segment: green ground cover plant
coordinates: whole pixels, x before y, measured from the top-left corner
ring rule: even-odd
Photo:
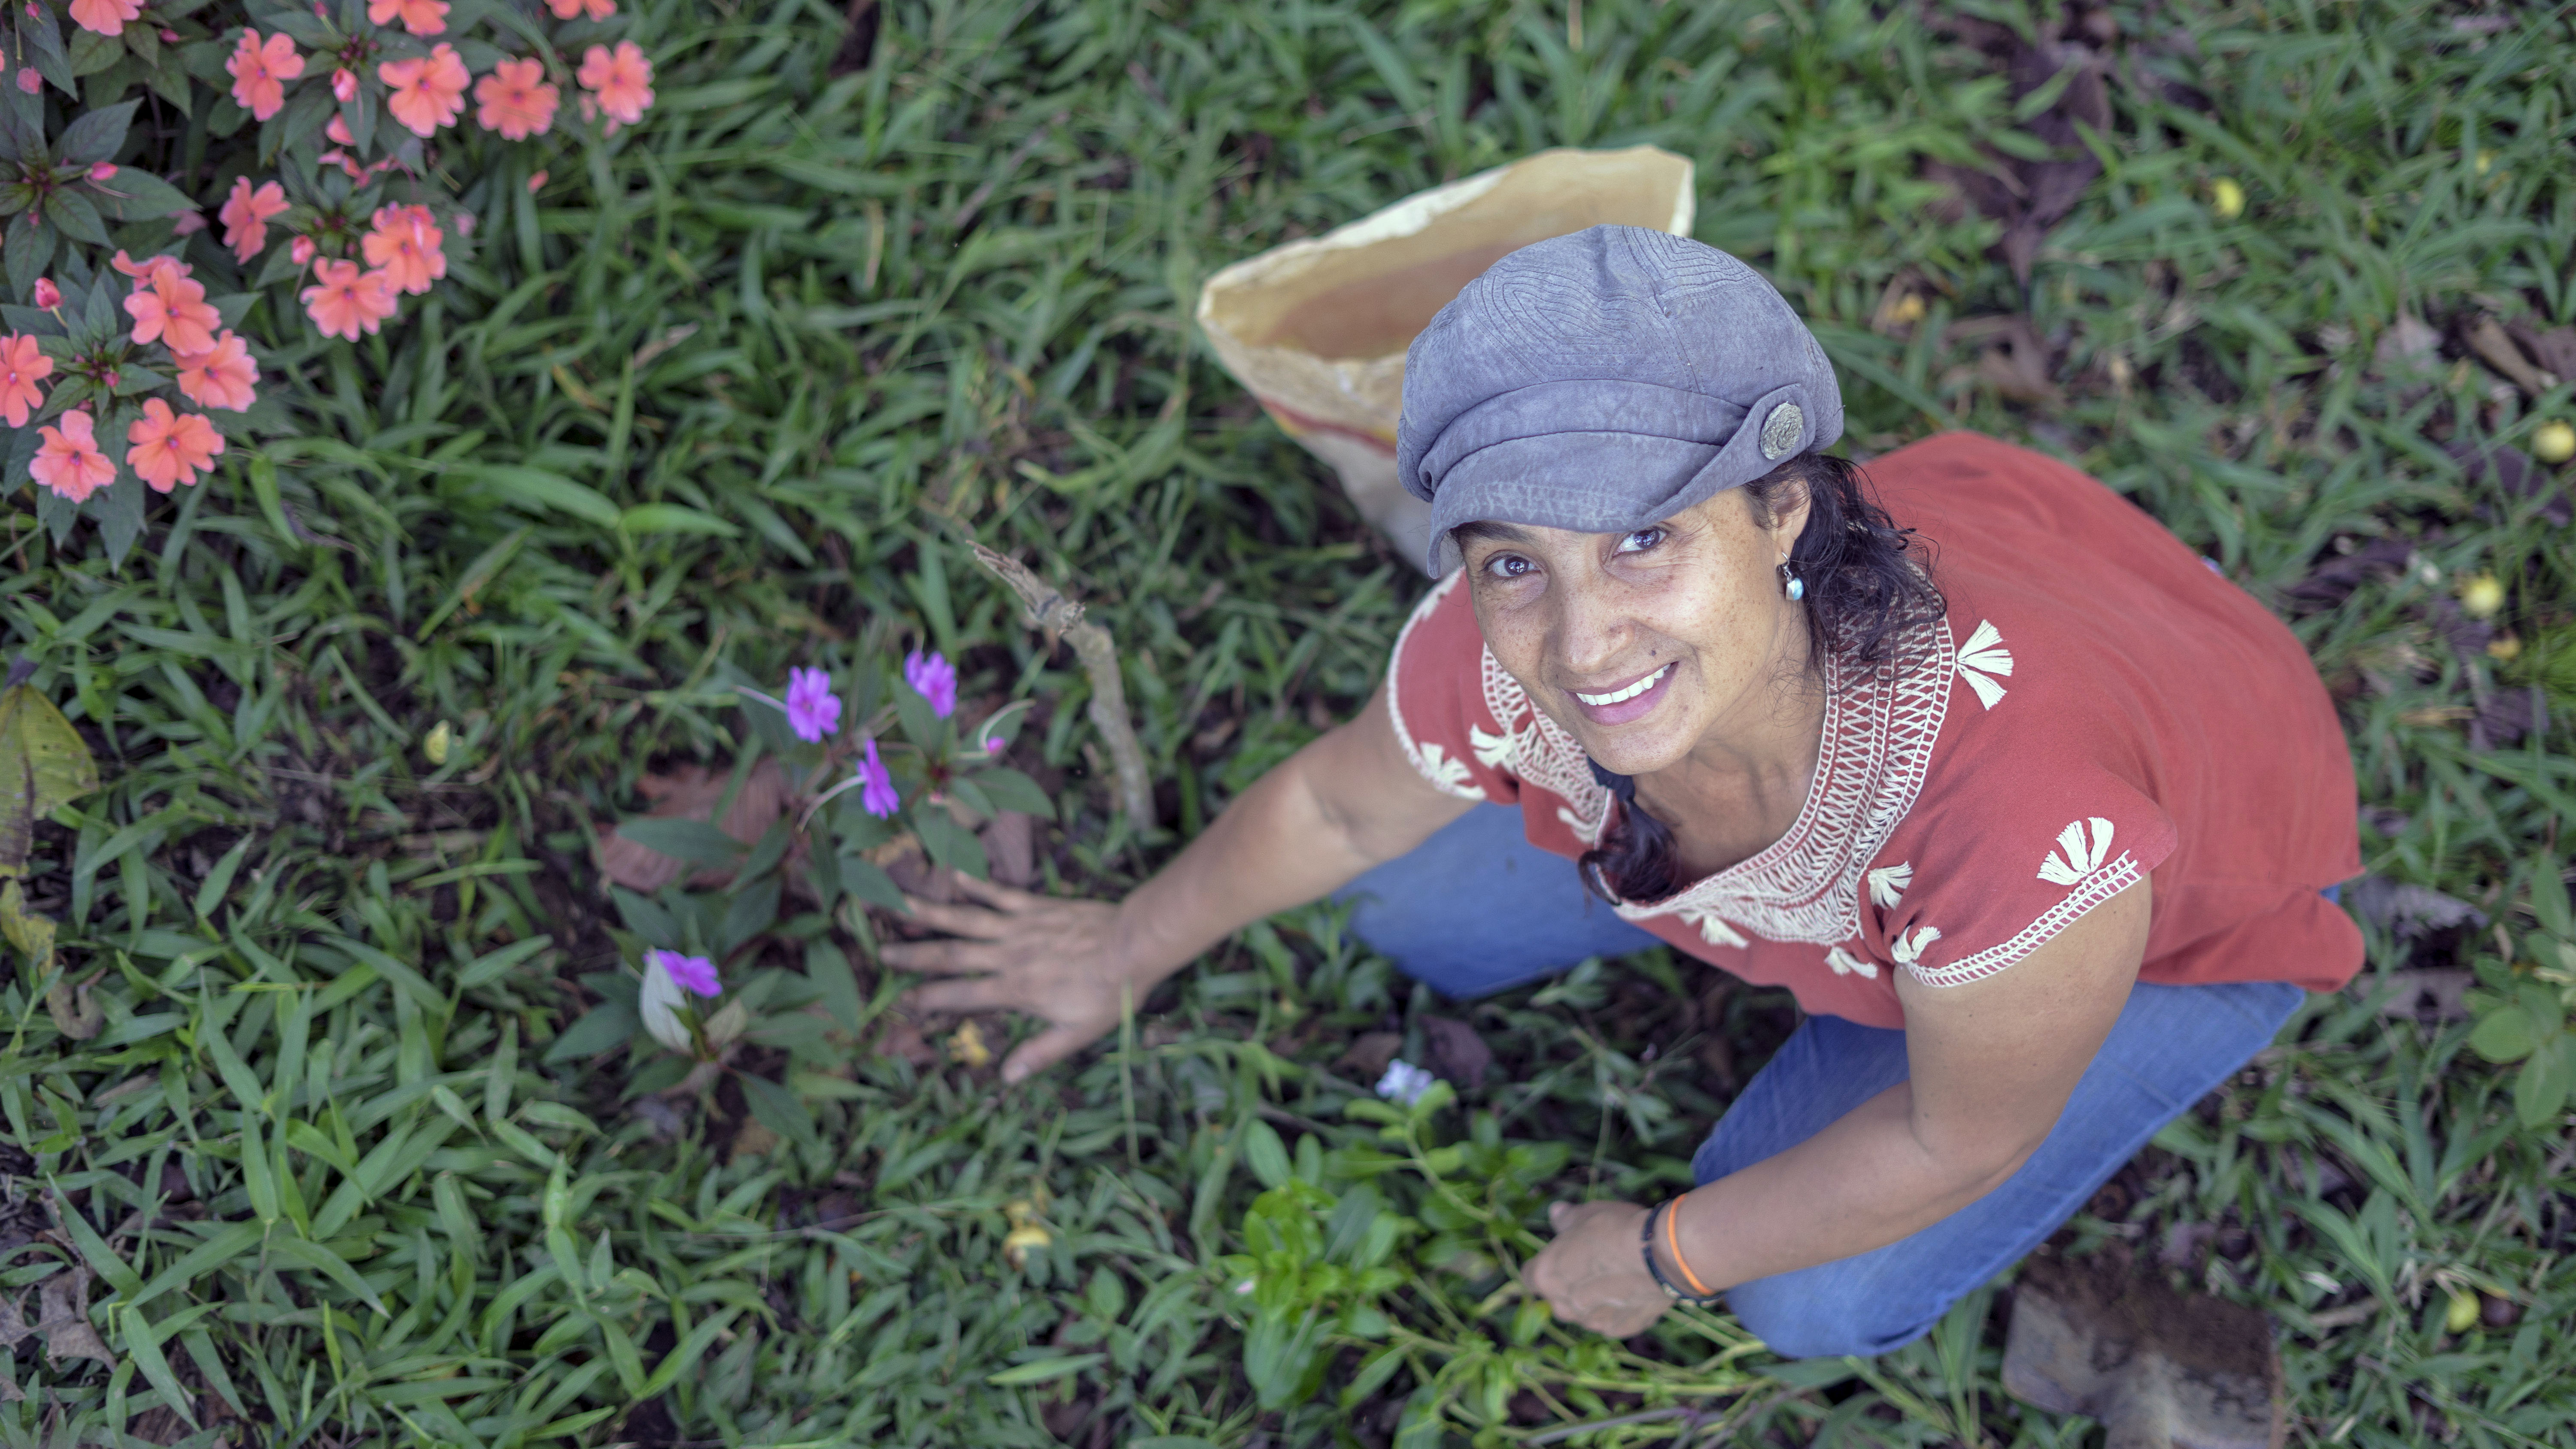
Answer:
[[[0,1443],[367,1444],[2081,1444],[2094,1426],[2018,1407],[1999,1388],[2001,1296],[1967,1301],[1924,1342],[1875,1362],[1783,1363],[1701,1314],[1616,1345],[1545,1323],[1510,1278],[1551,1197],[1669,1190],[1712,1117],[1792,1024],[1788,1004],[1656,952],[1471,1005],[1415,989],[1317,908],[1254,928],[1149,1000],[1101,1051],[1009,1091],[989,1060],[1017,1023],[906,1021],[874,947],[901,927],[844,859],[912,880],[904,851],[835,799],[822,848],[643,826],[667,877],[612,894],[600,835],[638,817],[723,822],[803,740],[759,699],[813,668],[849,691],[839,741],[906,698],[895,660],[941,654],[968,722],[1027,699],[997,761],[1028,781],[911,834],[954,859],[1068,891],[1113,892],[1152,868],[1248,781],[1362,700],[1421,581],[1221,372],[1187,321],[1200,279],[1227,262],[1541,146],[1660,144],[1698,163],[1700,236],[1765,268],[1842,365],[1859,451],[1969,425],[2061,454],[2114,484],[2293,621],[2343,707],[2362,779],[2369,967],[2115,1178],[2068,1238],[2278,1315],[2300,1444],[2570,1445],[2575,1143],[2565,1108],[2563,821],[2576,817],[2576,570],[2562,432],[2576,378],[2576,20],[2544,8],[2238,3],[1908,7],[1698,3],[641,3],[614,17],[652,47],[654,107],[631,124],[554,134],[544,167],[463,127],[424,153],[478,227],[439,285],[359,337],[317,337],[282,281],[243,291],[271,409],[197,484],[142,498],[128,540],[55,524],[15,454],[0,581],[12,693],[0,697],[0,888],[10,894],[0,1073]],[[1108,628],[1157,800],[1150,824],[1121,809],[1087,674],[971,558],[972,541],[1021,558]],[[229,192],[175,97],[131,75],[139,104],[119,155],[213,212]],[[649,950],[712,965],[743,1034],[677,1052],[642,1027]],[[1393,1056],[1447,1079],[1407,1110],[1370,1091]],[[493,6],[494,26],[550,32],[551,8]]]

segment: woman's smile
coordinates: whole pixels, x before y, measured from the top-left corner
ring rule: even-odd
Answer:
[[[1589,721],[1598,725],[1617,725],[1633,722],[1653,710],[1667,692],[1665,687],[1675,668],[1675,663],[1666,663],[1652,672],[1614,689],[1597,693],[1568,689]]]

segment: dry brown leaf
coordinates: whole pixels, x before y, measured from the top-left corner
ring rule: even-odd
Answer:
[[[2576,378],[2576,325],[2554,327],[2546,331],[2537,331],[2521,323],[2506,325],[2507,334],[2524,349],[2540,368],[2562,380]]]
[[[12,1350],[35,1330],[24,1321],[19,1298],[0,1298],[0,1350]]]
[[[2503,327],[2494,318],[2482,316],[2465,332],[2465,340],[2479,358],[2511,380],[2528,395],[2536,397],[2556,385],[2557,377],[2534,366],[2525,359]]]
[[[58,1366],[68,1358],[87,1357],[113,1366],[116,1360],[88,1319],[87,1288],[91,1275],[88,1269],[80,1266],[46,1280],[40,1289],[40,1316],[34,1330],[45,1336],[49,1362]]]
[[[637,788],[653,805],[649,817],[706,819],[731,785],[732,771],[712,772],[701,766],[685,766],[666,775],[645,775]],[[595,834],[594,858],[603,875],[615,883],[645,894],[660,890],[690,869],[688,863],[643,846],[610,829]],[[717,826],[730,837],[746,845],[754,844],[787,810],[790,796],[777,761],[767,758],[755,766]],[[688,883],[697,889],[719,885],[731,878],[731,871],[714,867],[698,869]]]
[[[1486,1071],[1495,1060],[1492,1050],[1467,1022],[1426,1016],[1422,1020],[1428,1068],[1435,1074],[1463,1088],[1480,1087]]]
[[[1357,1079],[1372,1082],[1384,1073],[1388,1065],[1402,1048],[1402,1035],[1390,1032],[1374,1032],[1360,1035],[1332,1065],[1336,1071],[1347,1072]]]
[[[1022,812],[1005,810],[999,813],[981,834],[994,881],[1017,889],[1033,885],[1037,878],[1035,859],[1035,817]]]
[[[2374,348],[2374,371],[2388,380],[2406,380],[2438,371],[2441,334],[2411,312],[2401,312],[2393,323],[2380,337]]]
[[[1978,359],[1976,375],[2007,399],[2053,409],[2062,403],[2063,395],[2051,376],[2050,347],[2033,332],[2026,318],[2018,316],[1991,317],[1966,318],[1946,330],[1944,339],[1953,343],[1983,339],[1989,343]]]

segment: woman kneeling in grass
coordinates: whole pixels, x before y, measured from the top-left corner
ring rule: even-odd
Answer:
[[[1415,611],[1366,710],[1264,777],[1162,873],[1115,906],[978,887],[988,908],[917,906],[923,920],[960,938],[891,949],[895,965],[967,976],[922,988],[924,1008],[1026,1010],[1052,1023],[1008,1062],[1016,1080],[1112,1029],[1121,1007],[1245,923],[1339,890],[1355,898],[1354,927],[1410,973],[1454,996],[1476,996],[1656,941],[1796,997],[1807,1019],[1728,1110],[1694,1160],[1698,1188],[1664,1203],[1557,1205],[1554,1242],[1526,1271],[1560,1316],[1615,1336],[1640,1332],[1675,1298],[1727,1303],[1783,1355],[1880,1354],[1925,1333],[1952,1303],[2037,1246],[2158,1130],[2269,1043],[2308,990],[2335,990],[2359,969],[2362,942],[2331,889],[2358,869],[2354,778],[2336,717],[2304,650],[2281,624],[2143,513],[2064,464],[1969,433],[1946,434],[1875,460],[1868,474],[1821,451],[1841,435],[1841,399],[1827,358],[1776,290],[1734,257],[1660,232],[1601,226],[1512,253],[1443,310],[1409,351],[1398,465],[1459,565]]]

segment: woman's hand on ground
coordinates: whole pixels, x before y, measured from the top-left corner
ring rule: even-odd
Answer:
[[[914,921],[949,934],[951,939],[897,943],[883,949],[884,961],[895,968],[955,978],[926,984],[909,994],[906,1005],[919,1012],[962,1012],[1007,1009],[1044,1018],[1048,1028],[1013,1051],[1003,1064],[1003,1079],[1012,1084],[1064,1058],[1117,1026],[1126,997],[1138,1006],[1157,978],[1140,979],[1117,952],[1118,909],[1109,903],[1042,896],[958,875],[954,881],[983,905],[942,905],[907,897]]]
[[[1663,1315],[1672,1301],[1647,1271],[1641,1258],[1639,1234],[1648,1210],[1626,1202],[1604,1201],[1581,1204],[1555,1203],[1549,1208],[1556,1239],[1522,1270],[1526,1287],[1547,1300],[1557,1317],[1615,1338],[1627,1338],[1643,1331]]]

